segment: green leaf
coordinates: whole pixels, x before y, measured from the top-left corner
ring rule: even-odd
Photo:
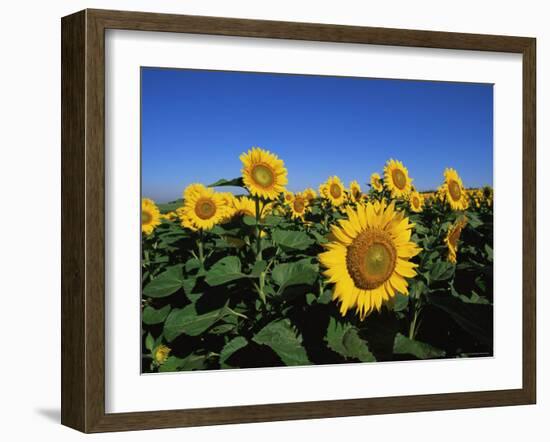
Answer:
[[[347,358],[357,359],[363,362],[371,362],[376,360],[374,356],[370,351],[366,342],[359,337],[357,329],[348,323],[339,323],[335,318],[331,318],[327,329],[326,340],[329,348]]]
[[[445,352],[428,344],[408,338],[401,334],[397,334],[395,337],[393,350],[395,354],[412,355],[420,359],[440,358],[445,356]]]
[[[205,356],[201,355],[190,354],[184,358],[178,358],[174,356],[168,357],[166,361],[159,368],[160,373],[161,372],[186,371],[204,368]]]
[[[267,262],[262,260],[258,261],[256,261],[251,271],[251,276],[255,277],[259,277],[262,272],[264,272],[267,266]]]
[[[244,224],[250,226],[256,226],[257,222],[256,223],[256,218],[248,215],[244,215],[242,218]]]
[[[145,307],[142,313],[142,320],[144,324],[150,325],[157,324],[163,322],[169,313],[171,309],[170,305],[166,305],[160,309],[155,309],[149,306]]]
[[[233,339],[226,344],[223,348],[220,353],[219,361],[222,368],[230,368],[230,365],[226,364],[227,359],[233,354],[242,348],[243,348],[249,343],[244,337],[240,336]]]
[[[211,184],[207,185],[207,187],[221,187],[228,186],[241,187],[245,187],[244,184],[242,177],[238,177],[238,178],[229,179],[229,180],[225,179],[221,179]]]
[[[155,345],[155,341],[151,333],[148,333],[145,340],[145,345],[146,349],[152,352],[153,349]]]
[[[409,296],[403,295],[399,293],[398,292],[394,298],[393,310],[397,312],[405,310],[408,306],[409,298]]]
[[[312,285],[318,277],[318,267],[303,261],[293,263],[285,263],[275,266],[272,272],[272,278],[280,287],[280,291],[283,291],[286,287],[303,284]]]
[[[153,298],[158,298],[170,296],[181,288],[183,284],[182,265],[177,265],[169,268],[159,275],[143,288],[143,294]]]
[[[489,244],[485,244],[485,249],[487,256],[487,257],[489,261],[493,261],[493,250]]]
[[[190,304],[182,309],[175,309],[171,311],[166,320],[164,326],[164,337],[170,342],[180,335],[185,334],[191,336],[197,336],[205,331],[220,319],[227,313],[225,307],[220,309],[214,310],[204,314],[198,314],[194,304]]]
[[[234,280],[246,277],[241,271],[241,263],[238,257],[232,256],[227,256],[217,262],[207,271],[205,281],[211,286],[218,286]]]
[[[288,366],[305,365],[311,365],[302,343],[301,337],[296,336],[288,320],[285,319],[272,322],[267,325],[253,337],[253,341],[259,344],[269,346],[280,358],[284,364]]]
[[[454,273],[454,265],[449,262],[442,261],[435,262],[430,271],[430,276],[431,280],[445,280],[450,278]]]
[[[288,231],[278,229],[273,232],[272,237],[273,241],[279,246],[284,249],[304,250],[311,246],[315,241],[311,238],[304,232],[300,231]]]
[[[280,224],[283,220],[283,218],[279,216],[273,215],[267,215],[262,223],[263,225],[270,226],[276,226]]]
[[[219,335],[225,334],[231,331],[235,328],[235,324],[224,323],[213,327],[209,332],[209,333]]]
[[[444,311],[450,315],[459,326],[485,344],[492,344],[493,311],[492,306],[479,303],[467,303],[456,297],[447,293],[440,292],[428,296],[428,301],[434,306]]]

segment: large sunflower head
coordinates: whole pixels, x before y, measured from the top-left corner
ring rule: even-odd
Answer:
[[[413,226],[401,211],[397,211],[393,202],[387,206],[385,202],[360,203],[356,208],[348,207],[346,211],[347,219],[340,220],[338,225],[334,225],[331,232],[332,241],[325,245],[327,250],[319,255],[320,262],[326,269],[324,273],[330,283],[334,283],[333,299],[340,301],[340,314],[345,315],[350,308],[355,308],[362,320],[374,310],[380,311],[382,306],[391,300],[397,293],[408,294],[408,283],[406,278],[414,278],[416,265],[409,260],[422,250],[410,239]]]
[[[190,223],[195,229],[206,230],[210,229],[227,217],[230,208],[227,204],[227,195],[223,194],[217,193],[212,189],[208,188],[201,184],[191,184],[184,190],[184,203],[183,210],[178,214],[182,220],[183,227],[190,227]]]
[[[161,215],[159,210],[153,200],[146,198],[142,199],[141,212],[141,222],[142,232],[146,235],[150,235],[154,230],[161,222]]]
[[[349,190],[350,194],[353,201],[358,202],[362,199],[362,193],[360,185],[356,180],[354,180],[350,183]]]
[[[445,243],[448,248],[448,261],[456,264],[457,260],[458,244],[462,230],[466,226],[467,222],[467,217],[463,216],[450,226],[448,230],[447,235],[445,239]]]
[[[419,192],[415,191],[410,194],[409,199],[409,206],[412,212],[418,212],[416,213],[422,212],[424,204],[424,198]]]
[[[444,172],[445,181],[444,186],[445,197],[450,206],[454,210],[465,210],[468,206],[468,202],[466,190],[465,190],[461,179],[455,169],[447,168]]]
[[[247,152],[242,154],[240,158],[243,164],[242,173],[244,184],[252,195],[272,200],[276,199],[279,194],[284,191],[287,183],[287,171],[282,160],[270,152],[257,147],[254,147]]]
[[[372,188],[380,193],[383,189],[383,183],[381,178],[379,174],[375,172],[371,175],[370,182]]]
[[[336,176],[331,176],[324,184],[321,192],[325,198],[327,198],[333,206],[337,207],[342,205],[346,199],[345,189],[340,179]]]
[[[384,182],[387,188],[391,193],[392,198],[401,198],[407,196],[411,191],[412,179],[409,177],[407,168],[399,161],[390,159],[384,168]]]
[[[294,197],[291,203],[289,204],[291,217],[294,219],[299,219],[304,220],[304,217],[308,209],[309,203],[308,199],[306,197],[303,193],[297,193]]]

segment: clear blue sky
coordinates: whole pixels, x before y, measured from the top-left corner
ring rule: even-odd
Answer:
[[[161,202],[177,199],[187,185],[194,182],[211,183],[220,178],[233,178],[240,175],[241,163],[238,156],[253,146],[260,146],[273,152],[283,159],[288,170],[289,190],[296,191],[309,187],[315,188],[330,175],[337,175],[347,184],[355,178],[364,187],[372,172],[382,173],[385,162],[390,158],[402,160],[419,190],[434,189],[441,183],[445,166],[457,169],[467,187],[493,184],[493,86],[488,84],[477,84],[275,74],[142,68],[142,195]]]

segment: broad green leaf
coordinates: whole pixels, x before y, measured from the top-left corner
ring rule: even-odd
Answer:
[[[357,330],[350,323],[341,323],[336,320],[337,319],[331,318],[327,329],[326,340],[329,348],[347,358],[357,359],[363,362],[371,362],[376,360],[374,356],[369,350],[367,343],[359,337]]]
[[[317,298],[317,296],[315,294],[311,293],[307,293],[306,296],[306,303],[309,305],[313,304]]]
[[[454,265],[449,262],[441,261],[435,262],[430,271],[430,280],[445,280],[450,278],[454,273]]]
[[[394,298],[393,305],[393,310],[397,312],[405,310],[407,308],[409,300],[409,296],[403,295],[399,293],[398,292]]]
[[[171,267],[159,275],[143,288],[143,294],[153,298],[159,298],[169,296],[176,292],[182,287],[183,283],[182,267],[180,264],[175,266]]]
[[[211,184],[207,185],[207,187],[221,187],[228,186],[241,187],[245,187],[244,184],[242,177],[236,177],[238,178],[228,179],[221,179]]]
[[[263,221],[262,224],[268,226],[276,226],[280,224],[283,220],[283,218],[279,216],[273,215],[267,215]]]
[[[290,231],[277,229],[273,232],[272,237],[273,241],[279,246],[284,249],[304,250],[311,246],[315,241],[315,240],[309,237],[305,232],[299,231]]]
[[[248,225],[249,226],[256,226],[257,222],[255,217],[247,215],[244,215],[242,218],[244,224]]]
[[[303,261],[292,263],[285,263],[275,266],[272,272],[272,278],[280,287],[280,291],[281,291],[290,286],[303,284],[310,285],[314,283],[318,276],[318,270],[316,266]]]
[[[204,332],[226,314],[225,308],[214,310],[204,314],[198,314],[194,304],[190,304],[182,309],[175,309],[171,311],[166,320],[164,326],[164,337],[170,342],[180,335],[185,334],[191,336],[197,336]]]
[[[485,251],[487,255],[487,257],[489,261],[493,261],[493,251],[492,247],[488,244],[485,244]]]
[[[267,325],[253,337],[253,341],[259,344],[269,346],[281,359],[284,364],[288,366],[303,365],[309,365],[310,363],[306,352],[302,344],[302,339],[296,335],[287,319],[272,322]]]
[[[227,256],[217,262],[207,271],[205,281],[211,286],[218,286],[234,280],[246,277],[241,271],[241,263],[238,257],[232,256]]]
[[[166,361],[159,368],[160,373],[161,372],[186,371],[204,368],[205,356],[192,354],[182,358],[178,358],[174,356],[168,357]]]
[[[155,345],[155,341],[151,333],[148,333],[145,340],[145,346],[147,350],[152,351]]]
[[[171,308],[169,304],[159,309],[155,309],[149,306],[145,307],[142,313],[142,322],[148,325],[157,324],[163,322],[169,313]]]
[[[225,345],[220,353],[219,361],[222,368],[230,368],[230,365],[226,364],[227,359],[233,354],[242,348],[243,348],[249,343],[244,337],[240,336],[235,338],[230,341]]]
[[[332,290],[328,289],[326,289],[320,297],[319,295],[318,302],[318,303],[323,304],[327,304],[331,302],[332,300]]]
[[[214,334],[220,335],[225,334],[231,331],[235,328],[235,324],[228,323],[224,323],[213,327],[209,331],[209,333]]]
[[[250,273],[252,277],[259,277],[261,273],[265,270],[267,266],[267,262],[262,260],[258,261],[256,261]]]
[[[440,358],[445,356],[445,352],[428,344],[408,338],[401,334],[397,334],[395,337],[393,350],[395,354],[412,355],[420,359]]]

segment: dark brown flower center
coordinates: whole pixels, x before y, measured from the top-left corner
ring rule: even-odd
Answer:
[[[298,213],[302,213],[304,211],[305,207],[305,202],[303,198],[299,197],[294,199],[293,205],[294,211]]]
[[[395,246],[389,234],[380,230],[365,230],[358,235],[347,249],[346,262],[348,271],[356,287],[366,290],[371,290],[377,288],[390,278],[395,268],[396,264],[397,254]]]
[[[144,225],[149,224],[152,220],[152,214],[148,211],[142,210],[141,215],[141,223]]]
[[[215,203],[211,199],[207,198],[200,198],[195,205],[195,212],[198,217],[204,220],[209,219],[215,215],[217,209]]]
[[[450,180],[448,184],[449,191],[451,198],[455,201],[461,200],[460,199],[462,194],[460,186],[455,180]]]
[[[330,193],[333,198],[340,198],[342,194],[342,190],[340,186],[338,184],[334,183],[333,182],[330,186]]]
[[[406,186],[407,180],[405,175],[402,170],[398,169],[393,169],[392,174],[393,181],[395,185],[399,190],[403,190]]]

